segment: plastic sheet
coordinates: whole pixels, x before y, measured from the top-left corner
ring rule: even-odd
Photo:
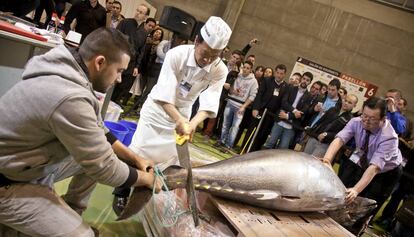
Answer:
[[[161,192],[153,197],[153,209],[156,216],[156,223],[166,228],[169,236],[178,237],[228,237],[233,236],[224,233],[217,227],[225,226],[219,223],[213,223],[211,224],[201,219],[200,220],[200,226],[195,227],[193,219],[191,214],[186,207],[185,196],[185,191],[181,190],[179,191]]]

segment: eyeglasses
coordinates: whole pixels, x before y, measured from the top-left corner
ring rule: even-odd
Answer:
[[[361,116],[361,119],[366,121],[375,122],[379,121],[380,119],[380,118],[369,116],[363,113]]]

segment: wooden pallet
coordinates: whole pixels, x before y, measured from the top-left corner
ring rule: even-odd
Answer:
[[[237,236],[250,237],[274,237],[278,236],[291,237],[346,237],[355,236],[325,214],[317,212],[307,213],[296,213],[290,212],[272,211],[260,208],[248,206],[243,204],[237,203],[211,196],[211,200],[213,203],[238,232]]]

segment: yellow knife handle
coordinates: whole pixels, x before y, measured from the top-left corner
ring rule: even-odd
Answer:
[[[190,140],[190,135],[179,135],[176,133],[175,132],[176,136],[176,144],[181,145],[183,145],[186,141]],[[190,125],[188,124],[189,123],[185,124],[185,129],[188,130],[190,129]]]
[[[186,141],[190,139],[190,136],[188,135],[180,135],[176,134],[176,144],[181,145],[183,145]]]

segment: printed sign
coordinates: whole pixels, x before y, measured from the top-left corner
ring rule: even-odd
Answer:
[[[378,89],[377,86],[370,83],[335,70],[324,66],[301,57],[298,58],[293,68],[291,76],[295,73],[298,72],[302,74],[307,71],[311,72],[314,76],[312,82],[320,81],[326,84],[328,84],[332,79],[336,78],[340,80],[342,86],[347,90],[348,94],[354,94],[358,99],[358,103],[354,111],[359,110],[362,106],[363,102],[367,99],[375,95]]]

